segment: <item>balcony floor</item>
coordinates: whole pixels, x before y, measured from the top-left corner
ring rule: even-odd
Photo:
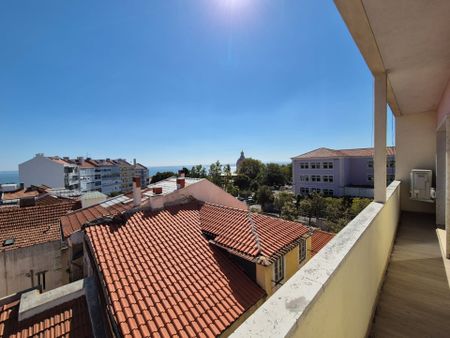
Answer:
[[[397,235],[372,325],[370,337],[450,337],[450,291],[447,281],[437,236],[435,231],[434,216],[430,215],[411,213],[402,213]]]

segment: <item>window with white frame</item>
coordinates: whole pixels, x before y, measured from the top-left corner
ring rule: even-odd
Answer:
[[[312,193],[316,192],[317,193],[321,193],[321,189],[315,188],[311,188],[310,191]]]
[[[314,182],[320,182],[321,180],[321,179],[320,175],[311,175],[311,181]]]
[[[299,245],[299,262],[303,262],[306,258],[306,240],[304,239],[302,239]]]
[[[325,169],[333,169],[333,162],[323,162],[322,164],[322,168]]]
[[[277,283],[284,279],[284,257],[279,257],[274,263],[274,274],[273,279],[274,277],[274,282]]]
[[[331,175],[324,175],[322,178],[324,183],[325,182],[332,183],[334,181],[334,177]]]
[[[300,181],[304,182],[308,182],[309,180],[309,176],[307,175],[301,175],[300,177]]]
[[[368,161],[368,168],[373,168],[373,160],[372,159]]]
[[[323,189],[323,192],[324,196],[334,196],[334,190],[332,189]]]
[[[300,164],[300,168],[303,169],[308,169],[309,167],[309,163],[307,162],[301,162]]]
[[[320,167],[320,162],[312,162],[311,165],[311,169],[320,169],[321,165]]]
[[[307,188],[301,187],[300,190],[300,194],[303,195],[307,195],[309,192],[309,188]]]

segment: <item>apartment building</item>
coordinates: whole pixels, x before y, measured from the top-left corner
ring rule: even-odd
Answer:
[[[148,168],[141,164],[136,162],[136,159],[133,160],[133,165],[135,169],[134,176],[137,176],[141,178],[141,185],[142,187],[146,187],[150,183],[149,176],[149,172]]]
[[[373,191],[374,173],[373,164],[374,148],[341,149],[319,148],[314,150],[292,158],[293,178],[293,189],[295,194],[304,196],[314,192],[322,193],[325,196],[346,196],[373,197]],[[395,147],[387,147],[386,153],[387,159],[386,163],[387,169],[386,183],[389,184],[395,179]]]
[[[429,1],[349,0],[334,0],[335,5],[373,76],[374,90],[373,104],[374,174],[374,200],[307,263],[306,269],[301,269],[232,334],[232,338],[279,337],[448,337],[450,330],[450,116],[450,2],[446,0]],[[386,188],[388,171],[386,163],[387,104],[395,117],[395,180]],[[418,196],[417,191],[423,191],[423,197]],[[436,187],[435,197],[431,188]]]
[[[44,185],[54,188],[79,189],[79,169],[77,164],[63,159],[57,156],[47,157],[42,153],[37,153],[35,157],[23,163],[19,164],[19,178],[25,187]]]
[[[23,163],[19,164],[19,177],[26,187],[44,184],[52,188],[63,188],[71,190],[78,190],[81,192],[97,191],[107,194],[122,192],[130,192],[132,188],[132,177],[137,174],[146,186],[149,180],[147,168],[140,164],[131,165],[125,159],[97,159],[78,157],[75,160],[68,157],[62,157],[54,156],[48,157],[41,153],[35,156],[34,158]]]

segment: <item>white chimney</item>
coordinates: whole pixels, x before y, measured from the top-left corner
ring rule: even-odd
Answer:
[[[140,206],[141,202],[141,182],[140,177],[133,177],[133,200],[134,206]]]

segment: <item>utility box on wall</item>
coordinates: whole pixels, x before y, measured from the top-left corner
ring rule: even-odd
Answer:
[[[420,169],[413,169],[410,174],[410,198],[414,200],[429,202],[433,202],[435,198],[435,191],[432,187],[432,170]]]

